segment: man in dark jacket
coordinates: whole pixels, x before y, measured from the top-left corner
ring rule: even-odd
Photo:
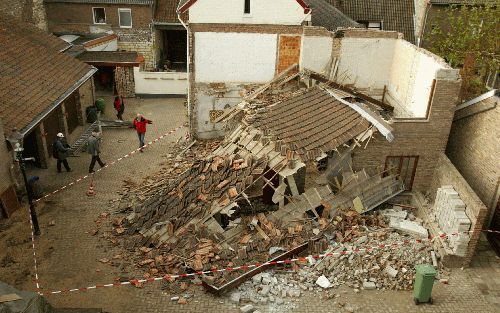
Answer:
[[[89,173],[94,173],[94,168],[96,161],[98,162],[101,167],[105,167],[106,163],[102,162],[99,156],[100,152],[100,133],[94,132],[92,132],[92,134],[89,139],[87,143],[87,151],[92,157],[91,162],[89,168]]]
[[[152,121],[149,120],[145,118],[141,114],[137,114],[137,116],[134,120],[133,123],[134,127],[136,130],[138,135],[139,141],[140,152],[143,152],[143,148],[145,145],[144,140],[147,127],[147,124],[152,124]]]
[[[61,163],[65,168],[67,172],[71,172],[72,171],[70,167],[69,166],[67,159],[69,153],[70,147],[66,141],[63,134],[62,133],[58,133],[55,140],[53,144],[54,157],[57,158],[57,170],[60,174],[61,172]]]

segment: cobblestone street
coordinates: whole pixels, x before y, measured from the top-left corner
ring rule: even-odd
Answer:
[[[138,182],[161,167],[165,155],[170,152],[175,142],[186,135],[187,127],[153,145],[142,153],[138,153],[96,174],[94,180],[96,196],[87,198],[86,194],[90,181],[81,182],[50,198],[38,209],[42,235],[36,240],[41,291],[77,288],[112,283],[118,278],[127,279],[142,278],[139,269],[133,273],[122,272],[119,266],[115,267],[98,261],[120,253],[120,249],[112,246],[98,234],[93,237],[92,232],[96,226],[95,221],[100,213],[112,211],[106,205],[115,198],[122,187],[123,180],[128,179]],[[308,292],[293,301],[295,308],[283,311],[288,312],[425,312],[478,312],[491,313],[498,312],[500,285],[500,262],[486,247],[475,266],[464,270],[453,270],[448,284],[436,283],[433,296],[435,304],[415,306],[410,292],[384,291],[363,291],[356,293],[347,288],[338,290],[340,297],[334,300],[323,300],[322,293]],[[194,295],[187,304],[181,305],[169,299],[177,294],[169,294],[161,290],[161,283],[154,282],[139,288],[125,286],[47,296],[50,303],[56,307],[86,308],[91,307],[100,308],[113,313],[140,312],[239,312],[239,308],[226,297],[216,297],[204,292],[200,286],[190,285],[188,291]],[[130,120],[139,112],[153,121],[146,136],[147,141],[185,123],[186,117],[183,99],[157,99],[137,100],[127,100],[125,119]],[[105,129],[101,158],[108,163],[135,149],[139,144],[134,129]],[[54,164],[47,170],[31,170],[29,175],[38,175],[45,190],[50,191],[58,188],[87,173],[90,159],[85,152],[80,157],[68,159],[74,172],[57,174]],[[28,239],[30,225],[23,221],[17,229]],[[279,307],[273,304],[254,305],[264,312],[270,312]],[[22,244],[24,258],[32,258],[29,241]],[[27,279],[17,287],[33,290],[35,285]],[[112,118],[110,101],[108,97],[107,117]],[[26,212],[19,212],[18,216],[27,217]],[[32,261],[30,267],[33,278]]]

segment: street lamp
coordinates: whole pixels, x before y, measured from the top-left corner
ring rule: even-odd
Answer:
[[[34,229],[34,233],[36,236],[40,235],[40,230],[34,203],[33,203],[31,186],[29,186],[25,170],[25,161],[35,161],[35,158],[32,157],[28,158],[23,158],[22,154],[23,154],[24,149],[19,142],[16,142],[14,150],[16,154],[15,160],[19,162],[19,166],[21,170],[23,177],[28,197],[29,202],[31,219],[33,224]]]

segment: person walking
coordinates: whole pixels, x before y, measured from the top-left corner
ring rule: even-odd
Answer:
[[[143,148],[145,145],[144,140],[147,127],[145,126],[148,124],[152,124],[152,121],[147,119],[141,114],[137,114],[137,116],[134,120],[133,123],[138,135],[139,141],[140,152],[143,152]]]
[[[61,173],[61,165],[65,165],[64,166],[67,172],[71,172],[72,171],[70,167],[69,166],[67,159],[70,148],[62,133],[58,133],[55,140],[53,144],[53,157],[57,159],[57,169],[58,173]]]
[[[122,96],[116,96],[114,102],[114,107],[117,112],[117,117],[120,121],[124,121],[122,117],[124,112],[125,106],[124,101]]]
[[[100,133],[96,132],[92,132],[92,134],[89,139],[87,143],[87,151],[92,157],[91,162],[89,168],[89,173],[94,173],[94,168],[96,161],[98,162],[101,167],[101,168],[105,166],[107,164],[101,161],[99,154],[100,154]]]

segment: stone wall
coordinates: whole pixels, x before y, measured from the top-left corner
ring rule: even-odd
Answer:
[[[471,237],[466,254],[464,258],[459,258],[456,266],[465,266],[469,264],[475,252],[475,250],[485,222],[487,218],[488,210],[468,183],[460,174],[458,170],[454,167],[450,160],[442,153],[435,161],[437,166],[428,191],[433,202],[435,201],[437,189],[442,186],[451,185],[455,189],[466,206],[466,213],[472,223],[470,237]]]
[[[46,16],[45,12],[45,8],[43,4],[43,0],[0,0],[0,12],[9,14],[15,17],[21,21],[27,22],[33,24],[42,30],[47,30]]]
[[[498,154],[500,150],[500,130],[498,126],[500,119],[500,104],[493,109],[464,118],[453,122],[446,152],[447,155],[452,162],[486,206],[491,209],[495,208],[498,197],[497,191],[499,186],[500,171]]]
[[[131,51],[135,51],[144,56],[145,61],[144,62],[144,70],[151,70],[155,68],[156,62],[153,40],[153,37],[151,41],[121,41],[121,36],[118,42],[118,50]]]

